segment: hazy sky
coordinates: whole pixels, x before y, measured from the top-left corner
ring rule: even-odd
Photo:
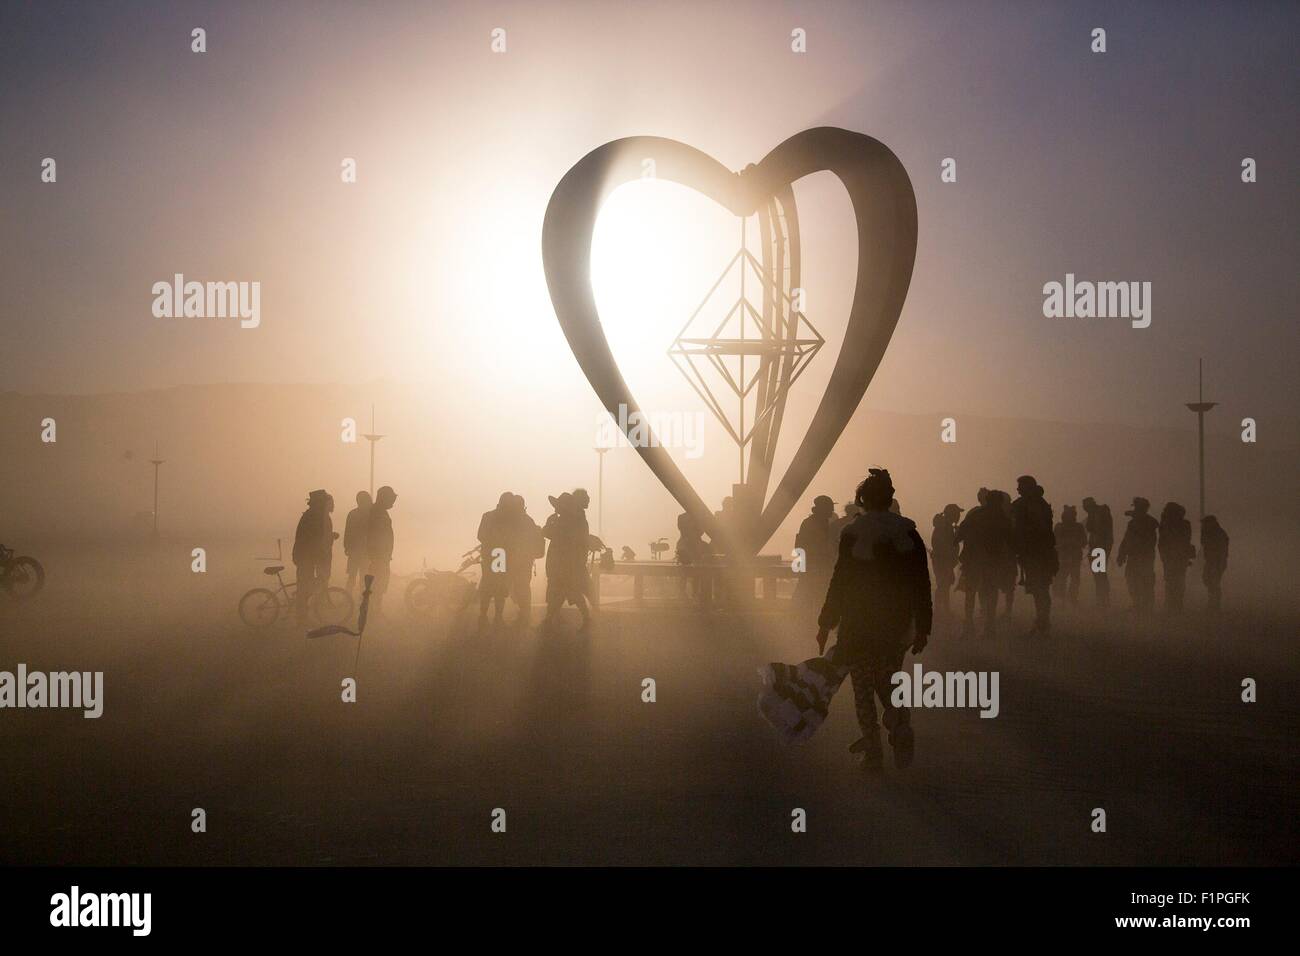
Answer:
[[[975,3],[28,3],[0,2],[0,312],[6,325],[0,391],[81,393],[212,382],[422,382],[450,403],[471,396],[486,421],[516,413],[521,395],[586,429],[595,403],[554,321],[540,265],[541,220],[553,185],[587,151],[615,137],[646,133],[684,140],[738,170],[799,129],[830,124],[869,133],[892,147],[912,175],[921,233],[913,282],[895,337],[864,404],[888,410],[1142,423],[1179,422],[1180,403],[1193,397],[1196,356],[1207,357],[1207,386],[1234,418],[1296,416],[1294,329],[1297,292],[1297,6],[1293,3]],[[855,252],[842,192],[833,182],[804,187],[809,314],[830,340],[808,382],[824,381],[837,348]],[[665,247],[708,275],[735,244],[734,227],[706,208],[674,225],[652,199],[611,232],[635,244],[615,274],[633,289],[636,257]],[[1044,319],[1041,286],[1070,272],[1084,279],[1152,282],[1152,327],[1138,331],[1122,320]],[[235,320],[154,318],[151,285],[179,272],[192,279],[261,282],[261,327],[241,330]],[[664,312],[660,346],[641,317],[605,315],[615,343],[633,327],[648,345],[629,356],[654,388],[656,362],[686,317],[676,309],[707,291],[680,270],[645,274],[640,287]],[[665,356],[660,385],[669,404],[683,394]],[[1240,161],[1257,159],[1259,182],[1241,183]],[[40,182],[42,158],[57,159],[57,184]],[[206,28],[208,52],[191,53],[191,28]],[[1106,28],[1108,52],[1090,52],[1090,30]],[[344,157],[357,159],[358,183],[339,181]],[[944,157],[957,159],[958,182],[939,182]],[[807,54],[790,52],[790,31],[807,30]],[[492,28],[506,29],[507,52],[490,52]]]

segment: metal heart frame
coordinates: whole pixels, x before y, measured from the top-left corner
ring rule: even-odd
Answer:
[[[851,200],[857,224],[858,260],[855,290],[844,339],[826,390],[811,423],[788,468],[743,544],[732,540],[728,553],[754,552],[768,541],[810,484],[858,406],[883,357],[904,304],[914,264],[917,236],[916,202],[909,176],[893,151],[871,136],[833,127],[818,127],[796,134],[775,147],[762,161],[736,174],[703,152],[677,141],[658,137],[630,137],[612,141],[588,153],[564,175],[551,197],[544,217],[542,244],[544,271],[556,316],[577,361],[602,403],[618,421],[620,404],[631,414],[640,409],[616,364],[601,324],[590,280],[591,243],[595,222],[606,197],[619,186],[643,178],[643,161],[653,159],[655,176],[695,189],[739,216],[751,216],[766,199],[812,173],[830,171],[840,179]],[[668,491],[714,540],[728,540],[729,529],[717,527],[713,514],[662,446],[634,442],[637,451]]]

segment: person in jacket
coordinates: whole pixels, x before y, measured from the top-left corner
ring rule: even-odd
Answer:
[[[972,634],[974,627],[974,611],[977,596],[983,620],[983,633],[986,638],[995,636],[998,598],[1008,567],[1014,568],[1014,556],[1011,549],[1011,524],[1009,515],[1002,502],[1002,493],[981,487],[977,495],[978,505],[970,510],[957,528],[957,537],[962,549],[960,557],[961,577],[958,588],[965,592],[965,618],[964,635]]]
[[[368,573],[374,577],[369,614],[372,619],[379,617],[382,612],[383,597],[388,587],[391,573],[391,561],[394,548],[394,534],[390,511],[398,497],[390,486],[383,486],[378,491],[371,509],[366,538]]]
[[[1061,521],[1056,524],[1054,530],[1058,560],[1060,570],[1052,586],[1058,596],[1066,598],[1072,606],[1077,606],[1082,562],[1087,540],[1086,528],[1077,520],[1077,509],[1072,505],[1067,505],[1062,508]]]
[[[951,613],[950,593],[956,579],[956,570],[959,558],[959,550],[957,534],[957,524],[963,510],[955,504],[949,504],[931,520],[933,527],[930,550],[935,582],[934,602],[935,612],[946,617]]]
[[[1045,637],[1050,634],[1051,584],[1059,569],[1051,506],[1046,502],[1044,490],[1032,475],[1024,475],[1017,479],[1018,496],[1012,506],[1012,516],[1014,551],[1020,568],[1025,589],[1033,600],[1035,607],[1035,621],[1030,634]]]
[[[1187,572],[1196,553],[1195,547],[1192,543],[1192,526],[1185,516],[1185,507],[1175,502],[1168,502],[1162,510],[1158,531],[1158,551],[1164,571],[1165,600],[1164,605],[1166,613],[1177,613],[1183,610]]]
[[[345,586],[350,594],[359,589],[360,579],[366,566],[366,535],[370,518],[369,512],[372,505],[372,499],[368,492],[362,491],[356,494],[357,507],[351,510],[346,517],[343,544],[346,560],[347,581]]]
[[[1126,581],[1134,609],[1138,611],[1148,611],[1154,606],[1155,568],[1159,524],[1149,513],[1150,501],[1140,496],[1134,498],[1131,509],[1124,514],[1130,519],[1120,544],[1116,559],[1117,566],[1124,567]]]
[[[1110,507],[1096,502],[1093,497],[1085,497],[1081,503],[1087,517],[1084,522],[1087,535],[1088,561],[1094,584],[1097,606],[1104,608],[1109,606],[1109,579],[1108,574],[1114,542],[1113,520]],[[1099,566],[1095,552],[1099,549],[1103,552],[1103,562]]]
[[[875,707],[878,700],[897,768],[910,766],[914,753],[914,733],[907,708],[893,704],[891,678],[900,668],[908,648],[918,654],[926,646],[932,623],[931,587],[925,545],[912,521],[889,511],[895,493],[888,470],[873,468],[857,489],[856,502],[863,511],[841,534],[839,551],[818,623],[817,643],[823,651],[831,629],[837,629],[837,640],[829,658],[835,666],[847,667],[853,686],[856,712],[862,736],[850,749],[862,755],[863,768],[877,772],[884,761]]]
[[[815,616],[823,599],[836,559],[837,550],[831,539],[831,526],[835,518],[834,503],[828,496],[820,495],[815,498],[810,513],[801,524],[795,539],[795,548],[802,551],[804,558],[804,569],[797,580],[792,602],[797,613],[806,614],[809,621]]]
[[[1229,538],[1215,515],[1207,515],[1201,521],[1201,548],[1203,559],[1202,579],[1207,589],[1209,596],[1208,609],[1212,612],[1219,611],[1221,604],[1221,584],[1228,562]]]
[[[306,510],[302,514],[296,527],[291,558],[296,570],[295,614],[298,624],[306,622],[309,603],[319,587],[321,575],[327,565],[326,557],[332,549],[332,527],[327,510],[329,497],[325,490],[319,489],[309,493]]]
[[[549,628],[558,625],[559,611],[566,602],[578,607],[582,620],[581,632],[590,627],[591,616],[588,602],[589,578],[586,564],[589,529],[584,510],[588,499],[585,491],[579,489],[573,493],[565,492],[558,497],[549,497],[555,511],[547,520],[541,532],[548,542],[545,565],[547,577],[547,611],[542,627]]]

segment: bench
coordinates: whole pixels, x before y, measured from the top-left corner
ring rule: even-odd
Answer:
[[[765,604],[774,603],[777,595],[777,580],[782,579],[794,579],[796,575],[789,563],[783,561],[777,556],[761,555],[742,568],[720,561],[683,565],[673,561],[616,561],[612,568],[601,568],[598,563],[591,568],[591,599],[593,606],[600,606],[601,578],[609,576],[624,576],[633,578],[633,601],[638,604],[644,601],[644,582],[647,577],[659,577],[685,579],[691,576],[700,582],[701,605],[709,606],[719,583],[747,582],[750,586],[747,593],[752,594],[754,581],[762,581],[761,601]]]

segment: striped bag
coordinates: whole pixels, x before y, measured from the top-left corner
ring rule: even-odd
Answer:
[[[831,700],[848,673],[848,668],[832,663],[829,655],[810,659],[796,665],[772,663],[758,669],[763,685],[758,698],[758,710],[787,743],[801,742],[811,737],[826,719]]]

